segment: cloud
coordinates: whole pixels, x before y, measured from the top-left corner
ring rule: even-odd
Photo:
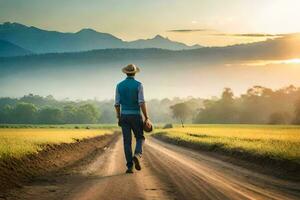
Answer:
[[[277,34],[259,33],[225,33],[212,29],[176,29],[172,30],[168,30],[167,32],[185,33],[196,32],[200,32],[200,34],[208,36],[217,36],[234,37],[257,37],[255,38],[264,37],[279,37],[291,35],[292,34]]]
[[[166,32],[179,32],[183,33],[190,32],[206,32],[213,31],[215,30],[207,29],[177,29],[173,30],[169,30]]]
[[[277,37],[284,36],[287,34],[272,34],[256,33],[250,33],[238,34],[222,33],[217,33],[213,34],[209,34],[209,35],[218,36],[223,36],[238,37]]]

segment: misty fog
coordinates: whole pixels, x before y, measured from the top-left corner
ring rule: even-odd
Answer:
[[[260,85],[272,88],[278,88],[292,84],[296,85],[300,85],[300,64],[284,64],[246,67],[238,64],[233,65],[223,64],[215,64],[199,63],[195,64],[187,63],[153,63],[140,61],[135,63],[141,68],[141,72],[135,77],[144,84],[146,98],[151,99],[156,98],[160,99],[165,98],[195,96],[193,97],[209,98],[213,96],[218,96],[222,91],[224,87],[230,87],[237,95],[243,92],[248,88],[254,85]],[[32,68],[19,66],[9,68],[10,70],[2,73],[0,77],[0,86],[1,96],[19,97],[31,93],[45,96],[50,94],[59,99],[69,98],[73,100],[80,99],[93,99],[95,98],[99,100],[110,99],[114,98],[115,85],[126,76],[120,71],[122,67],[129,63],[122,63],[91,64],[73,65],[55,65],[49,64]]]

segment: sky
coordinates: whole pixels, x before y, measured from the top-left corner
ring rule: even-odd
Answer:
[[[75,0],[0,0],[0,23],[9,21],[30,25],[49,30],[55,30],[65,32],[76,32],[83,28],[91,28],[101,32],[105,32],[110,33],[124,40],[130,41],[142,38],[151,38],[158,34],[162,35],[176,41],[180,41],[190,45],[197,44],[208,46],[220,46],[264,40],[267,38],[272,38],[280,34],[300,32],[300,1],[298,0],[150,0]]]

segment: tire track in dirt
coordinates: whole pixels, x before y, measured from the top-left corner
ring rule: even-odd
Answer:
[[[151,160],[152,165],[151,168],[163,182],[167,183],[176,193],[177,199],[263,199],[274,199],[278,200],[291,199],[300,199],[300,184],[298,183],[285,181],[259,174],[223,161],[205,155],[195,151],[162,142],[155,139],[149,139],[147,143],[146,155],[146,159]]]

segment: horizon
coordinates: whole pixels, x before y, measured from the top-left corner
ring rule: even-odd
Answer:
[[[178,99],[186,101],[190,99],[194,99],[211,100],[220,99],[225,88],[230,88],[232,91],[234,96],[232,97],[236,98],[240,98],[242,95],[246,94],[247,90],[253,87],[259,86],[262,87],[276,91],[287,88],[291,86],[295,87],[296,88],[300,88],[300,84],[296,85],[290,84],[291,85],[287,85],[278,87],[267,87],[263,85],[253,85],[243,91],[237,92],[233,89],[229,87],[224,87],[224,88],[220,90],[220,93],[215,95],[203,97],[204,96],[198,96],[194,95],[194,96],[190,95],[182,96],[175,96],[157,97],[147,98],[147,101],[151,101],[156,100],[161,101],[165,99],[174,100]],[[97,96],[93,97],[81,98],[62,97],[58,97],[52,94],[43,94],[43,95],[36,93],[28,93],[23,95],[15,96],[0,96],[0,100],[2,98],[6,98],[19,99],[25,96],[33,95],[34,96],[36,95],[45,98],[49,96],[52,96],[55,100],[60,101],[75,101],[73,102],[82,101],[100,101],[98,102],[107,101],[114,101],[114,97],[108,98],[99,99]]]
[[[5,22],[0,22],[0,25],[11,24],[11,25],[16,24],[21,26],[25,26],[28,28],[36,28],[44,31],[55,32],[70,34],[75,34],[85,30],[91,30],[96,32],[99,33],[109,34],[125,42],[132,42],[140,40],[147,40],[154,39],[157,37],[161,37],[172,41],[181,43],[191,47],[197,45],[201,46],[198,48],[207,47],[221,47],[232,46],[236,45],[253,43],[265,41],[269,39],[273,39],[286,36],[300,34],[300,30],[299,32],[293,32],[281,34],[259,33],[221,33],[216,31],[210,30],[201,30],[199,31],[204,31],[211,32],[211,34],[217,37],[223,36],[226,37],[230,36],[235,37],[247,37],[251,38],[253,37],[256,39],[242,41],[235,43],[231,43],[220,45],[205,46],[205,45],[197,43],[186,43],[179,40],[172,39],[167,36],[162,35],[158,33],[151,36],[147,38],[138,38],[131,40],[127,40],[123,38],[117,36],[112,33],[99,31],[89,27],[82,27],[79,29],[72,32],[68,31],[65,32],[63,31],[52,29],[45,29],[28,24],[23,24],[19,22],[3,21]],[[183,29],[181,30],[168,30],[168,32],[180,33],[181,32],[197,32],[198,30],[199,29],[193,30]]]

